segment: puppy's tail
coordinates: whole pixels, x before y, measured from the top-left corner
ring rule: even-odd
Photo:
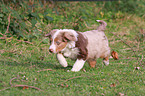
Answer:
[[[102,23],[98,26],[97,30],[102,31],[104,31],[106,29],[107,23],[105,21],[101,20],[95,20],[100,23]]]

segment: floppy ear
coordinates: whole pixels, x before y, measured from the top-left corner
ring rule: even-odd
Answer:
[[[46,33],[45,37],[49,37],[49,38],[59,29],[55,29],[51,30],[47,35]]]
[[[73,41],[77,41],[75,37],[72,33],[66,32],[64,34],[64,39],[66,40]]]

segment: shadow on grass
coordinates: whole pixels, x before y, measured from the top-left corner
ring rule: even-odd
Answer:
[[[0,60],[0,64],[6,66],[19,66],[28,67],[32,67],[37,66],[37,68],[44,69],[55,69],[53,70],[60,69],[66,69],[64,70],[69,69],[73,67],[70,65],[69,66],[65,68],[60,65],[59,65],[55,63],[53,63],[49,61],[39,61],[41,60],[37,61],[30,61],[32,62],[28,61],[27,62],[25,61],[26,62],[20,61],[22,62],[10,61]]]

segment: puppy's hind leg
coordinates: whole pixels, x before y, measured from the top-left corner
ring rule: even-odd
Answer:
[[[94,59],[90,59],[86,61],[89,63],[89,64],[91,68],[95,68],[96,62],[96,60]]]
[[[68,65],[66,60],[62,54],[60,53],[58,53],[57,56],[57,58],[59,62],[63,67],[67,67]]]
[[[106,66],[109,65],[109,55],[107,58],[106,56],[103,60],[103,62]]]

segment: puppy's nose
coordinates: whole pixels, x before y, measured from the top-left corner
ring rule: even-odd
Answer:
[[[53,53],[53,49],[49,49],[49,52]]]

